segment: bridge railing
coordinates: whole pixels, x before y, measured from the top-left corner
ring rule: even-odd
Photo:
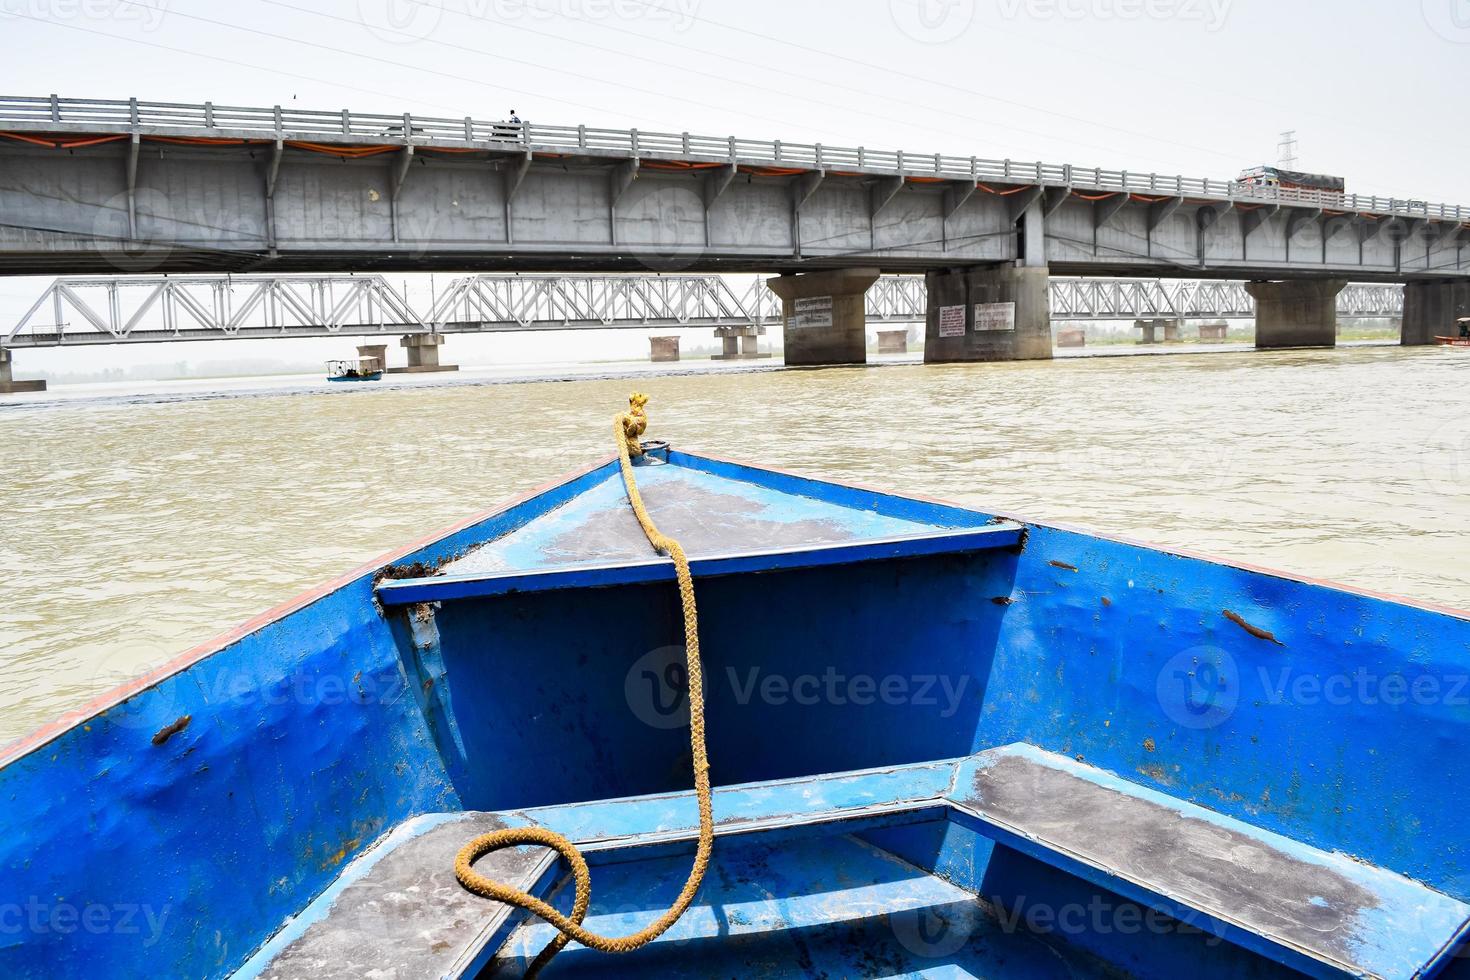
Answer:
[[[202,136],[240,135],[249,138],[321,140],[330,143],[365,140],[390,144],[515,144],[547,151],[577,149],[645,156],[689,157],[779,167],[862,171],[916,177],[1037,184],[1105,193],[1134,193],[1219,200],[1301,204],[1350,212],[1408,216],[1470,224],[1470,208],[1411,199],[1289,189],[1221,180],[1014,160],[1000,160],[926,153],[656,132],[411,115],[395,115],[273,107],[250,107],[127,100],[64,99],[57,97],[0,96],[0,129],[20,127],[33,132],[166,130]]]

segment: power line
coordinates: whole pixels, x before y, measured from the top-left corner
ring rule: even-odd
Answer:
[[[341,48],[317,42],[171,9],[169,15],[244,33],[286,42],[379,64],[440,77],[471,85],[524,95],[533,95],[557,102],[602,112],[606,110],[493,83],[481,79],[411,63],[394,61],[347,48]],[[707,102],[618,82],[608,81],[597,77],[563,69],[552,69],[534,62],[468,48],[463,49],[481,56],[489,55],[508,63],[549,70],[598,85],[624,88],[644,95],[676,101],[707,109]],[[732,110],[736,114],[769,121],[770,116]],[[144,6],[135,0],[117,0],[129,6]],[[433,42],[458,47],[449,42]],[[794,128],[797,124],[783,121]]]
[[[563,37],[520,25],[497,21],[497,25],[613,54],[623,59],[646,62],[665,68],[677,67],[680,71],[730,84],[728,76],[670,65],[656,59],[630,54],[600,45]],[[531,65],[553,73],[566,74],[586,80],[588,76],[555,68],[542,63],[507,59],[500,51],[492,51],[430,37],[424,37],[404,31],[375,26],[375,32],[414,38],[423,42],[483,57],[501,58],[518,64]],[[783,90],[744,81],[735,81],[739,85],[787,98],[806,102],[825,108],[854,113],[859,111],[850,106],[792,94]],[[256,0],[260,3],[347,24],[358,24],[356,20],[276,0]],[[655,94],[646,89],[593,79],[602,84],[620,85],[645,94]],[[405,0],[428,9],[441,9],[432,4],[423,4],[416,0]],[[707,103],[686,99],[680,100],[707,107]],[[474,20],[478,20],[467,13],[448,11]],[[767,115],[752,118],[770,119]],[[748,115],[737,110],[726,110]]]
[[[197,51],[115,34],[18,12],[8,12],[6,16],[27,20],[47,26],[83,33],[108,39],[249,69],[268,72],[273,75],[304,81],[314,82],[345,90],[400,100],[401,94],[343,84],[334,80],[292,72],[255,62],[243,61]],[[448,111],[455,111],[455,107],[446,106],[440,103],[427,102],[423,103]]]
[[[698,22],[847,63],[866,69],[947,89],[974,98],[978,98],[1067,120],[1110,130],[1135,138],[1143,138],[1167,143],[1189,149],[1211,153],[1220,152],[1164,140],[1151,134],[1130,130],[1034,105],[1004,98],[951,83],[899,70],[890,65],[882,65],[745,28],[715,20],[701,14]],[[626,0],[631,3],[653,10],[663,10],[660,6],[647,0]],[[423,0],[407,0],[407,2],[421,4]]]
[[[78,32],[117,41],[268,73],[275,76],[313,82],[349,91],[354,91],[399,100],[403,98],[402,92],[390,92],[343,84],[337,80],[293,72],[258,62],[250,62],[116,34],[19,12],[13,12],[7,16],[27,20],[47,26]],[[545,101],[553,102],[599,113],[610,113],[608,108],[552,97],[545,97]],[[419,103],[452,113],[462,113],[463,106],[453,106],[421,99]],[[521,95],[541,95],[526,90],[503,85],[503,91]],[[488,87],[489,83],[453,75],[457,79]],[[373,58],[386,66],[397,64]],[[189,16],[170,10],[172,16]],[[371,57],[354,52],[344,52],[361,57]],[[406,67],[417,70],[414,66],[402,65]],[[119,0],[127,4],[132,0]]]
[[[627,53],[616,49],[502,20],[495,20],[497,26],[519,31],[612,54],[625,59],[645,62],[722,82],[773,93],[787,99],[793,98],[819,105],[854,112],[858,110],[747,81],[683,66],[672,66],[656,59]],[[959,89],[976,97],[1026,109],[1130,136],[1234,160],[1237,156],[1217,149],[1183,143],[1153,134],[1130,130],[1085,118],[999,98],[970,90]],[[869,98],[910,106],[908,100],[776,67],[760,65],[761,71],[778,74]],[[691,52],[735,62],[747,70],[751,67],[748,61],[713,51],[655,37],[612,25],[600,24],[597,29],[626,35],[645,41],[672,47],[682,52]],[[967,114],[949,107],[945,109],[946,116],[1049,140],[1057,138],[1054,134],[996,122],[990,119]],[[429,10],[441,11],[476,22],[483,20],[469,12],[443,7],[428,0],[401,0]],[[1116,147],[1069,139],[1069,143],[1117,154]],[[318,13],[275,0],[259,0],[259,2],[310,13]],[[919,124],[922,129],[947,136],[953,131]],[[552,8],[547,11],[563,18],[581,22],[563,11]],[[859,62],[882,72],[891,69]],[[474,51],[474,53],[494,56],[494,52]],[[411,36],[404,32],[392,31],[403,36]],[[644,4],[652,9],[661,9],[654,5]],[[444,43],[423,37],[433,43]]]

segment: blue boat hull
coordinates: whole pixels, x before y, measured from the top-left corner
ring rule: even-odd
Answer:
[[[721,530],[733,545],[755,533],[833,533],[833,541],[711,555],[699,591],[713,780],[723,787],[921,765],[1021,744],[1323,854],[1342,854],[1459,902],[1470,900],[1469,820],[1461,791],[1470,776],[1470,619],[1465,615],[1068,529],[1029,524],[1014,534],[995,515],[673,452],[665,465],[695,488],[751,487],[748,505]],[[688,734],[680,715],[678,601],[661,570],[588,560],[623,539],[585,540],[590,553],[569,555],[568,521],[622,509],[614,463],[605,460],[509,505],[379,560],[256,619],[14,745],[0,759],[0,865],[21,926],[0,936],[0,976],[269,975],[267,944],[314,902],[331,903],[385,848],[372,846],[426,815],[509,812],[688,790]],[[1054,910],[1094,901],[1160,907],[1126,878],[1044,861],[989,826],[925,813],[923,818],[790,841],[754,837],[720,846],[716,875],[684,932],[622,961],[575,948],[553,966],[633,973],[815,975],[1053,976],[1060,958],[1075,975],[1266,976],[1304,963],[1231,932],[1120,930],[1114,920],[1049,931],[996,918],[994,909],[1041,901]],[[683,880],[686,844],[596,868],[593,906],[610,932],[645,924]],[[501,954],[511,973],[550,933],[526,924]],[[1362,929],[1406,933],[1367,903]],[[1403,964],[1419,953],[1406,949],[1373,948],[1374,963]],[[934,937],[935,922],[965,924],[956,948]],[[717,896],[745,910],[740,922],[717,923]]]

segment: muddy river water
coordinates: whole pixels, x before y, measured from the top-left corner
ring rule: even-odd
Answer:
[[[819,475],[942,497],[1036,520],[1068,523],[1461,607],[1470,603],[1470,353],[1435,349],[1355,348],[1333,351],[1090,358],[1001,365],[771,371],[638,378],[652,397],[650,435],[684,447]],[[0,407],[0,561],[5,581],[0,616],[0,742],[12,740],[76,704],[322,580],[612,450],[610,422],[633,383],[626,379],[224,397],[206,400],[77,401]]]

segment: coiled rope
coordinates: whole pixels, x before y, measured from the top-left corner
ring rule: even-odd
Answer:
[[[478,895],[524,908],[553,925],[560,933],[535,958],[525,976],[533,979],[571,939],[600,952],[630,952],[658,938],[680,918],[694,899],[708,868],[714,837],[708,762],[706,750],[702,678],[695,597],[688,561],[679,542],[662,534],[649,516],[636,484],[631,458],[644,453],[639,438],[646,429],[646,395],[633,393],[628,412],[617,415],[614,425],[623,482],[633,511],[652,548],[673,560],[683,609],[690,718],[690,737],[699,821],[698,844],[691,872],[676,901],[663,915],[642,930],[624,937],[605,937],[586,930],[582,925],[590,900],[590,870],[577,848],[565,836],[544,828],[520,828],[497,831],[477,837],[462,848],[455,859],[455,874],[462,886]],[[575,879],[575,900],[570,918],[534,896],[485,877],[473,870],[474,861],[498,849],[520,845],[539,845],[555,849],[569,864]]]

